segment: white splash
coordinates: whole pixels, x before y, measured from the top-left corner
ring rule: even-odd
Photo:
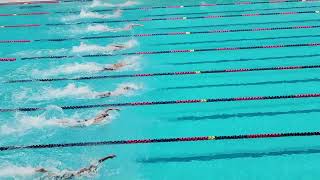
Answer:
[[[111,53],[115,51],[117,51],[129,49],[134,47],[138,45],[138,41],[134,39],[129,40],[129,41],[121,43],[115,43],[104,46],[101,46],[92,44],[88,44],[81,42],[79,46],[75,46],[72,48],[72,52],[75,53],[92,53],[90,54],[99,53]]]
[[[32,167],[26,166],[28,167],[23,167],[12,165],[7,165],[9,166],[1,167],[0,170],[0,177],[14,177],[18,176],[20,177],[31,176],[36,174],[36,169]]]
[[[61,48],[63,49],[49,49],[35,50],[31,50],[23,51],[16,53],[15,52],[15,56],[23,57],[34,56],[48,56],[60,54],[66,54],[68,53],[68,49],[67,49]]]
[[[144,87],[140,84],[128,83],[123,83],[119,85],[118,86],[112,93],[111,91],[112,96],[120,96],[124,95],[126,96],[130,96],[134,95],[134,92],[143,88]],[[126,90],[127,87],[131,88],[128,90]]]
[[[0,135],[4,136],[11,135],[21,135],[32,129],[42,129],[50,127],[59,127],[63,128],[70,127],[75,127],[80,124],[79,123],[78,121],[83,121],[86,119],[81,117],[80,116],[80,115],[76,113],[69,117],[65,117],[63,114],[60,118],[55,117],[47,118],[48,114],[46,112],[37,116],[31,116],[20,114],[16,116],[16,122],[0,126]],[[101,122],[101,124],[105,124],[109,123],[114,119],[115,119],[118,114],[113,112],[111,112],[109,117],[105,119]],[[90,126],[94,122],[89,120],[88,123],[81,123],[82,126]],[[89,118],[93,118],[99,114],[101,112],[96,112],[96,114]]]
[[[54,99],[73,98],[80,98],[78,99],[87,98],[94,98],[93,94],[97,93],[88,86],[77,86],[76,84],[72,83],[71,83],[66,86],[62,88],[47,88],[42,90],[42,92],[35,94],[34,95],[34,96],[29,97],[30,99],[38,101]]]
[[[35,76],[42,76],[40,77],[53,76],[62,74],[69,75],[67,74],[85,73],[83,72],[90,73],[94,73],[100,71],[102,66],[99,64],[93,62],[90,62],[86,63],[72,63],[58,66],[52,69],[46,70],[40,70],[36,69],[32,70],[32,75]]]
[[[110,27],[106,25],[97,24],[95,25],[90,25],[83,31],[88,32],[118,32],[129,31],[133,29],[135,27],[140,26],[144,26],[141,24],[128,24],[123,27]]]
[[[122,11],[118,9],[111,14],[101,14],[96,12],[92,12],[84,9],[82,9],[79,15],[73,15],[62,18],[62,21],[73,21],[81,19],[106,19],[117,18],[122,16]]]
[[[101,71],[105,68],[110,68],[114,65],[110,64],[101,64],[92,62],[89,62],[85,63],[72,63],[61,65],[51,69],[47,70],[40,70],[36,69],[32,70],[32,73],[33,77],[47,77],[61,75],[67,75],[85,73],[97,73]],[[139,70],[140,68],[140,64],[138,60],[142,57],[139,56],[129,56],[118,61],[117,64],[123,64],[123,67],[120,68],[116,71]],[[19,94],[23,97],[27,96],[24,94]]]
[[[102,2],[99,0],[94,0],[90,6],[90,7],[94,8],[95,7],[116,7],[120,8],[123,7],[127,7],[139,4],[138,2],[132,1],[128,1],[124,3],[114,4],[110,3],[106,3]]]
[[[119,72],[132,70],[136,71],[140,69],[140,64],[138,60],[142,57],[139,56],[129,56],[117,62],[116,64],[120,64],[124,65],[120,68],[119,68],[116,70],[115,71]],[[114,64],[110,64],[112,65],[107,65],[103,67],[109,68],[113,68]]]

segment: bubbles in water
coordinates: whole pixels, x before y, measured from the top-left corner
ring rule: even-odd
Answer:
[[[127,7],[139,4],[138,2],[132,1],[128,1],[124,3],[115,4],[102,2],[99,0],[94,0],[90,6],[90,7],[94,8],[92,7],[119,7],[119,8],[123,7]]]

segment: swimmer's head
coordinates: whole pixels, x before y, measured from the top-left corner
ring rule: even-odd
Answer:
[[[127,86],[122,89],[126,90],[134,90],[134,88]]]

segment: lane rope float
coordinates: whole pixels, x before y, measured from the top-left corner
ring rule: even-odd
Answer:
[[[212,4],[206,3],[201,4],[185,5],[179,5],[161,6],[157,6],[139,7],[125,8],[121,8],[119,9],[125,11],[136,10],[140,10],[147,11],[145,10],[164,9],[174,9],[187,8],[206,7],[228,6],[243,6],[261,4],[278,4],[283,3],[281,4],[290,3],[294,3],[299,2],[303,3],[310,2],[317,2],[320,0],[305,0],[307,1],[301,0],[283,0],[279,1],[249,1],[241,2],[221,3]],[[80,11],[75,11],[71,12],[65,11],[61,11],[59,12],[54,12],[57,13],[62,13],[60,14],[69,13],[80,13]],[[114,7],[113,9],[95,10],[98,11],[112,11],[116,9]]]
[[[72,78],[58,78],[36,79],[29,79],[13,80],[5,81],[5,83],[21,83],[40,82],[50,82],[57,81],[78,80],[85,80],[100,79],[104,79],[125,78],[139,78],[144,77],[165,76],[171,76],[190,75],[211,74],[232,73],[248,72],[267,71],[280,71],[287,70],[308,69],[319,69],[320,65],[310,65],[306,66],[290,66],[274,67],[252,68],[231,69],[217,70],[212,70],[192,71],[172,72],[158,73],[136,74],[111,75],[91,76],[87,76]]]
[[[132,37],[141,38],[145,37],[162,36],[179,36],[184,35],[205,34],[209,34],[226,33],[247,32],[252,32],[269,31],[288,30],[307,29],[311,29],[320,28],[320,25],[314,25],[302,26],[304,25],[299,26],[295,25],[297,26],[276,27],[264,28],[258,28],[238,29],[221,29],[202,31],[196,31],[176,32],[155,33],[143,34],[137,34],[117,35],[97,36],[91,36],[76,38],[64,37],[66,38],[45,39],[29,40],[31,44],[31,42],[48,42],[46,41],[58,42],[74,40],[78,40],[99,39],[107,39]],[[6,40],[9,41],[11,40]]]
[[[307,47],[314,46],[312,47],[320,46],[320,42],[315,43],[294,44],[263,45],[261,46],[254,46],[234,47],[224,47],[216,48],[196,49],[182,49],[168,50],[158,51],[138,52],[125,53],[113,54],[90,54],[78,56],[71,55],[47,56],[22,57],[21,60],[31,60],[50,59],[63,59],[79,57],[85,58],[102,57],[120,56],[139,55],[144,55],[165,54],[186,53],[208,52],[221,51],[231,51],[244,50],[261,49],[265,49],[284,48],[303,47]]]
[[[14,145],[16,146],[0,146],[0,151],[18,150],[27,149],[41,149],[75,147],[93,146],[114,145],[118,145],[141,144],[153,144],[158,143],[191,142],[204,141],[227,140],[234,140],[253,139],[272,138],[297,137],[301,137],[320,136],[319,130],[314,132],[301,132],[279,133],[257,134],[236,135],[218,136],[205,136],[189,137],[167,138],[142,139],[128,140],[101,141],[97,142],[85,142],[69,143],[49,144],[27,145],[20,146]]]
[[[241,97],[230,98],[202,99],[197,99],[181,100],[159,101],[137,102],[118,103],[100,104],[79,105],[57,106],[60,108],[64,110],[79,109],[86,109],[99,108],[112,107],[145,106],[165,105],[180,104],[184,104],[207,103],[225,102],[246,101],[260,101],[271,100],[290,99],[313,98],[319,98],[320,94],[318,93],[314,93],[316,94],[301,94],[289,95],[267,96],[263,96]],[[19,108],[14,108],[6,109],[2,108],[1,107],[0,112],[14,112],[18,111],[25,112],[42,111],[47,109],[46,108],[38,107],[21,107]]]

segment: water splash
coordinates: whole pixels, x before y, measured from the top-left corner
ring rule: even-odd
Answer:
[[[33,69],[32,72],[32,77],[48,77],[62,75],[67,75],[85,73],[96,73],[100,72],[104,70],[104,68],[110,68],[114,65],[110,64],[101,64],[93,62],[87,62],[85,63],[72,63],[61,65],[51,69],[45,70]],[[117,64],[124,64],[124,66],[116,70],[117,71],[127,71],[132,70],[136,71],[140,69],[140,64],[138,60],[141,59],[141,56],[128,56],[118,61]],[[24,94],[19,94],[22,95]]]
[[[93,99],[101,97],[99,95],[103,94],[110,93],[110,96],[130,96],[134,95],[134,92],[139,90],[142,89],[142,85],[140,85],[132,83],[125,83],[119,84],[117,88],[114,91],[100,92],[95,91],[88,86],[85,85],[79,86],[73,83],[69,83],[68,85],[62,88],[56,88],[48,87],[38,90],[40,91],[35,92],[31,92],[31,90],[30,89],[23,91],[22,90],[19,94],[14,96],[18,102],[27,100],[30,101],[40,101],[58,99],[64,99],[68,98],[77,99]],[[38,123],[39,119],[34,119],[29,123],[34,124]],[[12,131],[9,127],[3,126],[7,132],[11,132]],[[40,121],[42,120],[41,118]]]
[[[93,54],[100,53],[105,53],[109,54],[115,51],[117,51],[129,49],[134,47],[138,45],[138,41],[134,39],[129,40],[129,41],[121,43],[115,43],[104,46],[101,46],[92,44],[88,44],[81,42],[82,43],[78,46],[74,46],[72,49],[72,52],[81,54],[82,53],[89,53]]]
[[[130,96],[134,95],[134,92],[143,88],[144,87],[140,84],[130,83],[125,83],[118,85],[118,86],[112,93],[111,91],[112,96],[122,96],[122,95],[126,96]],[[131,88],[129,90],[125,89],[127,88]]]
[[[110,27],[106,25],[97,24],[95,25],[90,25],[83,30],[82,28],[82,31],[80,31],[80,30],[76,32],[83,32],[86,33],[91,32],[95,33],[100,32],[118,32],[129,31],[133,29],[135,27],[140,26],[144,26],[140,24],[128,24],[123,27]]]
[[[11,177],[20,178],[28,176],[32,176],[36,174],[35,168],[29,166],[25,167],[18,166],[12,165],[8,165],[4,167],[1,167],[0,170],[0,177]]]
[[[85,122],[85,117],[84,119],[85,114],[83,115],[76,113],[68,117],[65,116],[62,111],[61,117],[53,116],[46,112],[42,113],[42,114],[34,116],[29,116],[21,113],[16,115],[16,121],[1,125],[0,128],[0,135],[3,136],[13,135],[20,136],[33,129],[44,129],[50,127],[58,127],[62,128],[73,127],[78,127],[79,123],[79,121],[83,121],[86,123],[81,123],[81,126],[88,126],[93,125],[93,121],[90,121],[91,118],[93,118],[101,112],[95,112],[95,114],[89,118],[89,121]],[[107,124],[112,122],[118,115],[117,113],[111,112],[109,117],[104,119],[99,125]]]
[[[88,86],[77,86],[76,84],[72,83],[71,83],[66,86],[62,88],[46,88],[41,91],[43,92],[39,92],[30,97],[29,95],[29,98],[30,100],[39,101],[55,99],[72,98],[76,98],[80,99],[87,98],[94,98],[94,94],[98,93],[94,91]]]
[[[117,8],[127,7],[139,4],[138,2],[132,1],[128,1],[124,3],[115,4],[102,2],[99,0],[94,0],[90,6],[91,8],[98,7],[119,7]]]
[[[60,54],[68,54],[68,49],[63,48],[61,49],[47,49],[37,50],[33,50],[21,51],[14,54],[14,56],[22,57],[35,56],[48,56]]]
[[[71,74],[82,73],[86,72],[87,73],[93,73],[97,72],[101,70],[102,65],[97,63],[92,62],[88,62],[86,63],[72,63],[58,66],[55,68],[47,70],[42,70],[36,69],[32,70],[32,76],[40,76],[45,77],[50,76],[54,76],[62,74],[66,75]]]
[[[88,10],[82,9],[79,15],[73,15],[65,17],[62,18],[62,21],[73,21],[81,19],[106,19],[117,18],[122,16],[122,11],[118,9],[111,14],[101,14],[96,12],[92,12]]]

